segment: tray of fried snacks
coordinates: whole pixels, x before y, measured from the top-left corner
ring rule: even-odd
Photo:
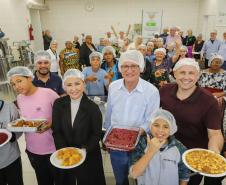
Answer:
[[[56,151],[51,155],[50,160],[52,164],[53,165],[58,168],[65,169],[69,169],[74,168],[82,164],[84,161],[86,157],[86,153],[85,149],[81,149],[73,147],[66,147],[68,148],[63,148],[59,150]]]
[[[134,149],[138,142],[140,135],[140,128],[136,127],[119,125],[114,125],[109,128],[105,134],[104,139],[103,137],[103,142],[107,148],[114,150],[126,151],[130,151]]]
[[[221,177],[226,175],[226,159],[222,156],[212,151],[204,149],[199,148],[195,148],[193,149],[188,150],[183,154],[182,158],[185,165],[191,170],[205,176],[212,177]]]
[[[45,119],[17,119],[12,122],[8,123],[7,127],[7,131],[8,130],[12,132],[36,132],[38,129],[39,128],[43,125],[47,123],[47,120]]]

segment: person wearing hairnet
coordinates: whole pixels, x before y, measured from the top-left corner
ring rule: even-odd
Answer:
[[[151,138],[148,136],[141,136],[137,146],[134,150],[131,155],[130,169],[130,173],[134,179],[138,178],[138,185],[145,185],[143,184],[154,185],[160,184],[169,185],[186,185],[189,179],[189,175],[190,171],[184,164],[182,160],[182,155],[186,149],[174,136],[177,130],[176,122],[173,115],[168,111],[160,108],[152,115],[149,127],[151,132]],[[142,174],[145,182],[140,182],[138,176],[139,178]],[[162,165],[164,165],[164,170],[160,170]],[[167,164],[166,160],[172,162]],[[171,166],[171,163],[176,164]]]
[[[0,156],[0,184],[3,185],[24,185],[23,180],[22,163],[19,146],[17,140],[23,134],[20,132],[15,133],[11,132],[12,136],[10,140],[6,144],[2,145],[2,140],[1,138]],[[19,113],[16,107],[13,103],[5,101],[1,99],[0,100],[0,123],[1,135],[4,128],[5,131],[9,125],[7,124],[17,119],[19,119]]]
[[[165,58],[166,54],[166,52],[165,48],[159,48],[154,51],[155,56],[155,60],[151,63],[152,65],[152,69],[151,74],[149,78],[151,83],[154,85],[158,88],[159,88],[166,84],[170,81],[169,76],[170,71],[171,73],[173,63],[172,63],[171,59],[167,58]]]
[[[154,111],[159,108],[160,99],[158,90],[153,85],[146,81],[140,78],[140,74],[144,69],[144,58],[140,51],[134,50],[129,50],[121,55],[119,62],[119,69],[122,74],[123,79],[120,79],[110,84],[106,111],[104,127],[107,129],[114,125],[133,126],[140,127],[142,132],[143,133],[148,130],[149,118]],[[114,174],[116,181],[116,185],[128,185],[129,161],[129,157],[130,153],[128,152],[114,150],[110,150],[110,156]]]
[[[196,84],[199,78],[199,74],[200,70],[199,65],[194,59],[189,58],[185,58],[178,61],[173,69],[174,75],[176,80],[176,84],[167,84],[160,89],[161,107],[171,112],[174,116],[177,122],[178,130],[175,136],[178,140],[182,142],[188,149],[197,148],[202,148],[211,150],[217,153],[221,152],[223,144],[223,137],[221,131],[221,123],[220,112],[218,104],[216,100],[212,95],[212,94],[197,86]],[[196,175],[191,177],[188,184],[191,185],[198,185],[202,179],[202,175]],[[205,177],[205,185],[210,185],[211,184],[217,185],[220,184],[215,182],[215,178],[211,178]]]
[[[146,57],[147,50],[147,46],[143,44],[142,44],[140,45],[139,45],[137,50],[141,52],[144,58],[145,66],[144,65],[144,70],[140,75],[141,78],[147,81],[151,80],[150,79],[152,68],[152,66],[151,61],[150,63]]]
[[[117,61],[116,56],[115,49],[111,46],[108,46],[104,47],[102,51],[103,57],[103,63],[101,64],[101,68],[103,69],[112,77],[112,81],[114,81],[121,78],[122,77],[120,72],[118,68],[118,59]]]
[[[27,119],[45,119],[48,121],[40,127],[36,133],[25,133],[26,147],[26,152],[32,166],[35,171],[37,181],[39,185],[54,185],[55,170],[50,162],[50,156],[55,150],[54,140],[52,134],[51,126],[52,120],[52,106],[54,102],[59,96],[53,91],[51,89],[38,87],[34,86],[32,82],[34,75],[27,67],[18,66],[13,68],[8,71],[7,76],[14,90],[18,93],[17,100],[17,104],[20,111],[20,116]]]
[[[50,72],[51,65],[51,58],[50,54],[47,51],[41,50],[37,52],[36,52],[34,56],[34,62],[36,71],[35,71],[34,75],[33,84],[37,87],[49,88],[56,92],[57,94],[61,96],[65,94],[65,93],[62,87],[62,82],[61,78],[57,75],[53,73]]]
[[[105,89],[108,89],[108,87],[111,81],[111,76],[104,70],[100,68],[102,60],[102,58],[103,58],[101,53],[95,51],[91,53],[89,57],[91,66],[89,67],[85,67],[82,72],[84,74],[86,86],[86,91],[87,95],[96,96],[104,96],[105,94]]]
[[[79,166],[74,169],[69,170],[64,170],[61,172],[61,176],[59,180],[60,185],[95,185],[106,185],[105,180],[103,168],[102,158],[100,149],[99,142],[101,138],[102,128],[102,115],[100,110],[98,106],[86,96],[85,91],[85,79],[83,73],[76,69],[70,69],[65,72],[63,79],[63,85],[67,96],[62,97],[58,99],[54,102],[53,109],[52,117],[53,119],[52,123],[53,135],[55,143],[57,149],[68,147],[75,147],[83,149],[86,151],[86,157],[84,162]]]

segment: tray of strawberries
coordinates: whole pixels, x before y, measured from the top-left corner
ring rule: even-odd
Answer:
[[[114,125],[110,127],[105,134],[104,139],[103,137],[103,142],[108,149],[124,151],[130,151],[134,149],[137,144],[139,140],[140,134],[140,128],[136,127],[132,127],[119,125]]]

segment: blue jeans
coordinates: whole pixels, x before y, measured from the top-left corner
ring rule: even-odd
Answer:
[[[127,152],[120,151],[110,150],[110,157],[113,170],[116,181],[116,185],[129,185],[128,175],[129,173],[129,153]]]

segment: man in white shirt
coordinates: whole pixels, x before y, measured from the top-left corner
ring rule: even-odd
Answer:
[[[148,130],[148,126],[150,118],[153,112],[159,108],[160,99],[158,90],[153,85],[146,81],[140,78],[140,74],[144,69],[144,57],[139,51],[135,50],[131,50],[122,54],[119,60],[119,69],[122,74],[123,78],[112,83],[109,88],[109,92],[105,119],[105,123],[104,127],[107,129],[113,125],[119,125],[140,127],[142,133]],[[116,180],[116,185],[129,185],[128,178],[129,164],[129,152],[125,152],[114,150],[110,150],[111,162]]]

